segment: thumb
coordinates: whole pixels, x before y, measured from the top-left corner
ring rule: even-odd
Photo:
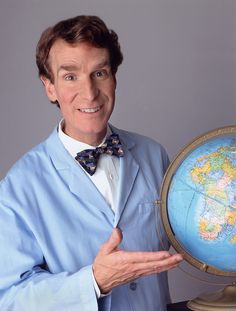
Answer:
[[[116,250],[117,250],[117,248],[121,242],[123,237],[122,236],[121,230],[117,227],[115,228],[114,228],[107,242],[103,245],[102,252],[108,254]]]

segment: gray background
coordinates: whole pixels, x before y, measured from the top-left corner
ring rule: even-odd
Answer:
[[[164,145],[172,159],[181,148],[195,137],[209,130],[235,123],[236,107],[235,103],[236,63],[236,1],[231,0],[68,0],[0,0],[0,69],[1,75],[0,92],[1,96],[0,109],[0,138],[1,148],[0,177],[2,178],[13,163],[24,153],[47,136],[60,119],[59,110],[48,102],[41,84],[37,77],[34,55],[36,44],[42,31],[59,20],[81,14],[95,14],[103,18],[109,27],[118,32],[124,56],[124,62],[117,75],[118,85],[116,107],[112,117],[112,123],[119,127],[141,133],[156,139]],[[178,269],[169,273],[171,293],[173,302],[192,298],[206,290],[218,290],[218,287],[195,279]],[[186,264],[181,266],[196,277],[204,278],[208,282],[225,282],[225,279],[207,276]]]

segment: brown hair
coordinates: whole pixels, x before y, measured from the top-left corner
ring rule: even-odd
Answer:
[[[53,82],[54,80],[48,59],[50,50],[55,41],[59,39],[63,39],[68,43],[72,44],[80,42],[88,42],[96,47],[108,49],[109,53],[112,72],[115,74],[119,65],[123,62],[123,57],[118,40],[118,36],[113,30],[109,30],[103,21],[98,16],[89,16],[82,15],[61,21],[53,26],[46,29],[42,34],[37,46],[36,53],[36,61],[38,68],[38,72],[39,76],[44,76]]]

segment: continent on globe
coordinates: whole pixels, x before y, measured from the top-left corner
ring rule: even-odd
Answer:
[[[205,199],[205,204],[199,218],[199,232],[201,237],[206,240],[227,239],[232,243],[236,243],[236,234],[234,230],[236,223],[236,193],[232,190],[236,188],[235,180],[236,182],[236,167],[234,163],[236,154],[236,144],[234,143],[230,146],[219,148],[211,153],[198,158],[191,171],[191,175],[193,182],[206,194]]]

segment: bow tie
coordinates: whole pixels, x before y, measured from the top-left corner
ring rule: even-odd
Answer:
[[[87,149],[80,152],[79,152],[75,158],[80,164],[91,176],[95,173],[97,165],[100,155],[105,153],[106,154],[113,155],[119,157],[123,157],[124,153],[120,140],[118,135],[113,133],[106,140],[102,145],[94,149]]]

